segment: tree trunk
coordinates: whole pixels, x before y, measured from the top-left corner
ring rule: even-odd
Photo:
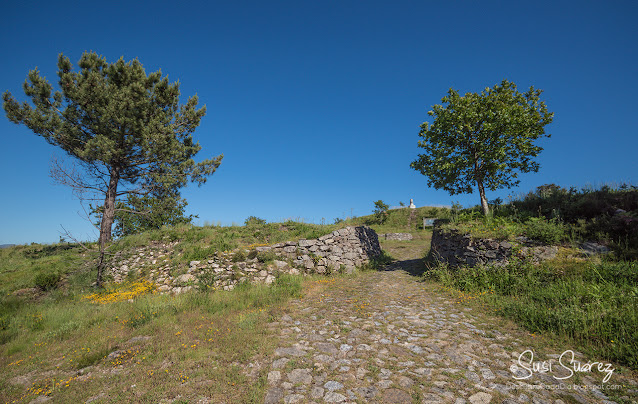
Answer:
[[[477,179],[477,184],[480,196],[481,201],[481,205],[484,215],[487,216],[489,215],[489,208],[487,200],[485,195],[485,191],[483,183],[481,179]]]
[[[474,177],[476,180],[480,196],[482,209],[485,216],[489,216],[489,208],[485,194],[485,191],[483,183],[483,177],[481,173],[481,168],[479,164],[479,157],[476,151],[473,152],[474,164]]]
[[[100,229],[99,244],[99,250],[100,254],[96,284],[98,288],[102,286],[102,280],[103,270],[106,264],[105,259],[105,252],[107,243],[111,241],[112,235],[112,226],[114,221],[115,211],[115,203],[117,192],[117,187],[120,177],[120,167],[111,167],[109,185],[105,196],[105,200],[103,208],[103,212]]]

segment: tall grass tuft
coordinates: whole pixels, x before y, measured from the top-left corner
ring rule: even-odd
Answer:
[[[599,358],[610,359],[638,370],[638,262],[549,262],[538,266],[517,262],[501,267],[483,267],[451,269],[443,265],[431,269],[426,276],[470,296],[479,296],[494,307],[502,315],[514,320],[533,332],[548,331],[569,338],[588,349]]]

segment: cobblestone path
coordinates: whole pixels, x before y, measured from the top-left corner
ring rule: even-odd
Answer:
[[[288,312],[278,322],[269,324],[273,330],[280,330],[279,343],[274,356],[268,363],[268,386],[264,402],[268,404],[279,403],[516,403],[590,403],[611,402],[599,387],[604,374],[597,372],[582,373],[564,380],[554,378],[569,376],[567,370],[557,366],[547,373],[535,373],[526,380],[515,380],[513,376],[522,377],[530,374],[522,368],[513,368],[522,352],[531,348],[536,355],[535,361],[555,359],[567,348],[557,348],[535,342],[533,337],[518,328],[503,326],[504,321],[488,315],[482,310],[456,303],[453,297],[435,285],[423,282],[408,273],[415,261],[403,261],[383,271],[363,273],[352,278],[334,278],[316,282],[303,299],[293,301]],[[614,373],[607,385],[619,383],[622,377]],[[637,382],[624,380],[630,383],[635,392]],[[576,358],[584,362],[585,358],[576,353]],[[582,388],[573,391],[575,383]]]

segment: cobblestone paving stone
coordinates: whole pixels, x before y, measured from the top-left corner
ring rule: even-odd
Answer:
[[[566,382],[553,377],[567,374],[556,371],[551,375],[535,373],[531,379],[515,381],[511,367],[528,347],[525,332],[502,332],[490,327],[490,317],[464,305],[456,304],[451,297],[431,284],[421,282],[401,269],[399,264],[390,270],[364,273],[353,278],[335,278],[321,282],[303,298],[293,302],[288,313],[277,322],[269,324],[273,330],[281,330],[280,341],[268,369],[265,403],[433,403],[478,404],[494,402],[505,403],[590,403],[611,402],[600,389],[568,391],[549,388]],[[600,384],[603,374],[589,373],[579,379],[580,383],[595,386]]]

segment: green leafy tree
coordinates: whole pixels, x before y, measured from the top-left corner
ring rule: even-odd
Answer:
[[[147,74],[138,59],[126,63],[121,57],[116,63],[107,63],[104,58],[92,52],[85,52],[78,61],[79,71],[75,73],[68,58],[60,53],[57,66],[60,90],[54,91],[52,85],[35,69],[29,72],[22,88],[33,104],[18,103],[8,91],[3,94],[3,106],[9,120],[17,124],[23,124],[51,144],[60,148],[75,160],[76,166],[70,170],[59,164],[54,164],[52,175],[60,182],[71,186],[79,193],[88,192],[103,201],[99,238],[100,254],[97,279],[97,286],[101,285],[102,272],[105,265],[105,251],[112,238],[112,228],[118,209],[118,200],[128,195],[141,197],[183,187],[190,181],[201,185],[220,165],[223,154],[195,164],[193,157],[201,150],[201,146],[193,140],[192,135],[205,113],[205,107],[198,108],[198,96],[189,97],[185,104],[179,104],[179,83],[169,83],[168,78],[159,71]]]
[[[390,206],[386,204],[381,200],[379,200],[374,202],[375,207],[373,212],[375,216],[378,223],[381,224],[385,223],[387,219],[389,207]]]
[[[478,93],[466,93],[463,97],[452,88],[442,100],[443,105],[435,105],[427,114],[435,119],[431,126],[427,121],[421,125],[419,147],[425,151],[410,166],[428,177],[428,186],[448,191],[451,195],[472,192],[475,187],[479,192],[483,213],[487,215],[489,210],[485,192],[486,188],[492,191],[502,188],[510,188],[518,184],[517,176],[519,172],[537,172],[540,166],[534,159],[543,149],[533,142],[546,135],[544,127],[552,122],[553,117],[540,97],[542,91],[532,87],[525,93],[518,92],[515,83],[503,80],[501,84]]]

